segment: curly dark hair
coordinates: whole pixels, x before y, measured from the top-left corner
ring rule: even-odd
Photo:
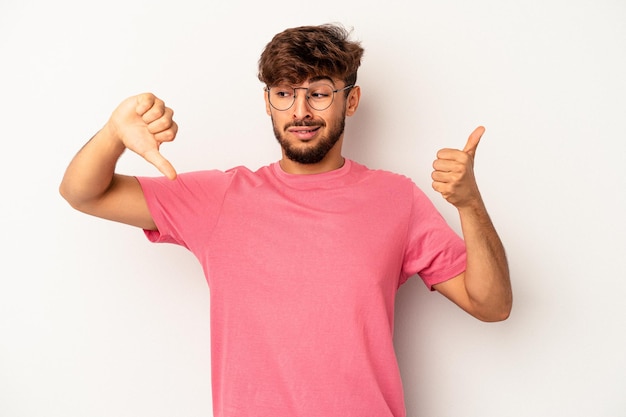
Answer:
[[[344,27],[336,24],[326,24],[317,26],[305,26],[288,29],[276,35],[266,46],[259,60],[258,79],[269,87],[282,82],[286,82],[297,85],[312,77],[329,77],[343,80],[348,86],[356,83],[358,70],[364,50],[359,42],[349,40],[350,34]]]

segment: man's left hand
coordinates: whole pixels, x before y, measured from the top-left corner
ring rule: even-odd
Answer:
[[[453,149],[441,149],[437,154],[437,158],[433,164],[434,171],[431,176],[433,180],[432,186],[434,190],[440,193],[448,202],[452,204],[458,209],[468,207],[481,202],[481,198],[475,178],[474,173],[474,161],[476,150],[482,136],[485,131],[484,127],[480,126],[471,133],[463,150]]]

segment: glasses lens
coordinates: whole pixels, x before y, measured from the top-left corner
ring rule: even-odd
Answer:
[[[295,100],[297,90],[302,90],[301,93],[305,93],[307,101],[310,107],[318,111],[327,109],[333,103],[334,90],[329,84],[313,84],[306,88],[294,88],[290,86],[274,86],[268,89],[268,95],[270,103],[276,110],[283,111],[289,109],[293,104]]]
[[[319,110],[324,110],[330,106],[333,100],[333,96],[334,92],[331,86],[327,84],[314,84],[309,87],[308,92],[308,97],[307,97],[309,105],[314,109]]]
[[[274,86],[269,89],[268,93],[269,99],[271,105],[278,110],[286,110],[291,107],[294,101],[295,97],[295,93],[293,88],[289,86]]]

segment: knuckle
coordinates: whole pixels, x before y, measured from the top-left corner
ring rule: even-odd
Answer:
[[[175,132],[171,130],[167,130],[167,131],[163,133],[165,133],[165,137],[167,141],[172,141],[175,137]]]
[[[173,140],[174,140],[175,136],[176,136],[175,131],[171,129],[166,129],[168,130],[163,131],[158,134],[158,140],[161,142],[169,142]]]

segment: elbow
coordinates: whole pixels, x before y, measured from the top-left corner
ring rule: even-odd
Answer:
[[[484,322],[489,323],[501,322],[506,320],[509,318],[511,310],[506,310],[508,311],[504,311],[495,313],[491,313],[488,315],[481,316],[477,316],[478,319]]]
[[[512,299],[510,296],[500,304],[484,310],[473,315],[478,319],[484,322],[501,322],[507,320],[510,316],[512,309]]]
[[[77,209],[77,202],[72,198],[72,194],[69,188],[64,181],[59,185],[58,191],[61,197],[73,208]]]
[[[62,198],[69,202],[68,200],[66,187],[64,183],[62,181],[58,188],[58,191]]]
[[[67,187],[63,181],[59,186],[58,191],[61,197],[67,202],[71,205],[72,205],[71,199]]]
[[[58,191],[61,197],[74,209],[82,212],[86,212],[85,202],[86,200],[80,198],[80,193],[75,192],[70,185],[63,181],[59,186]]]

